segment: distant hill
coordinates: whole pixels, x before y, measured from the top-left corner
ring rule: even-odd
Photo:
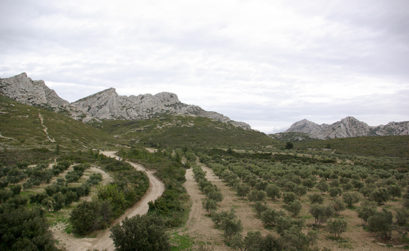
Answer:
[[[124,120],[105,120],[101,123],[94,124],[103,130],[121,141],[130,141],[131,143],[139,143],[154,147],[158,146],[163,147],[185,147],[211,148],[215,147],[250,148],[256,148],[274,145],[278,145],[276,141],[263,133],[252,130],[247,130],[234,126],[230,124],[212,120],[208,118],[177,115],[165,115],[160,117],[143,120],[132,121]]]
[[[81,99],[71,104],[61,98],[52,90],[45,85],[44,81],[34,81],[26,75],[26,72],[12,77],[0,79],[0,94],[6,96],[24,104],[33,105],[52,109],[53,111],[65,112],[75,119],[86,122],[96,120],[98,121],[106,119],[138,120],[151,118],[166,114],[185,115],[204,117],[246,129],[251,129],[249,125],[243,122],[234,121],[227,117],[216,112],[206,111],[198,106],[185,104],[180,102],[176,94],[164,92],[153,95],[149,94],[134,96],[119,96],[113,87]]]
[[[286,132],[297,133],[304,133],[313,138],[321,139],[344,138],[352,137],[371,136],[382,136],[405,135],[409,135],[409,121],[401,122],[391,122],[386,125],[370,126],[364,122],[360,121],[353,117],[347,117],[330,125],[326,124],[322,124],[320,125],[305,119],[297,122],[292,125]]]
[[[320,140],[314,140],[298,142],[294,143],[296,149],[302,150],[313,149],[321,150],[323,149],[330,150],[336,153],[352,155],[372,156],[379,157],[398,157],[409,158],[409,135],[402,135],[400,136],[389,136],[377,137],[367,136],[363,137],[343,138]]]

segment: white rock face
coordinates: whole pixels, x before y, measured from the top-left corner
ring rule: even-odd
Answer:
[[[155,95],[148,94],[135,96],[121,96],[117,94],[114,88],[110,88],[72,103],[74,107],[86,114],[85,121],[88,121],[92,119],[120,119],[129,120],[148,119],[163,114],[174,114],[196,116],[205,117],[222,122],[234,124],[232,125],[246,129],[250,129],[250,127],[247,123],[232,121],[227,117],[219,113],[206,111],[197,106],[184,104],[185,103],[180,102],[176,94],[165,92],[159,93]]]
[[[391,122],[386,125],[383,125],[372,127],[361,121],[360,121],[353,117],[347,117],[339,121],[338,121],[330,125],[326,124],[322,124],[320,125],[310,121],[304,119],[293,124],[286,132],[294,132],[305,133],[314,138],[322,139],[339,138],[355,137],[364,136],[372,136],[405,135],[409,135],[409,121],[403,122]]]
[[[48,88],[42,80],[38,81],[34,81],[30,78],[28,78],[26,73],[21,73],[21,74],[8,78],[0,79],[0,93],[17,101],[25,104],[32,105],[48,106],[52,108],[61,109],[65,109],[70,103],[62,99],[56,94],[54,90]]]
[[[249,125],[243,122],[232,121],[227,117],[219,113],[206,111],[197,106],[184,104],[180,102],[176,94],[165,92],[159,93],[155,95],[148,94],[135,96],[119,96],[113,87],[81,99],[71,104],[58,96],[55,92],[47,87],[43,81],[34,81],[29,78],[26,73],[22,73],[13,77],[0,79],[0,94],[8,97],[25,104],[42,106],[51,108],[56,111],[66,111],[75,119],[81,120],[85,122],[92,120],[114,119],[135,120],[152,118],[161,114],[175,114],[204,117],[230,124],[245,129],[251,129]]]

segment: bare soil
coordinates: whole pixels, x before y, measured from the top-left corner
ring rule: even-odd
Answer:
[[[243,233],[245,236],[247,232],[252,231],[260,231],[264,235],[270,233],[269,231],[265,229],[260,219],[256,218],[256,214],[254,209],[250,205],[248,201],[243,199],[240,199],[232,189],[223,183],[223,181],[216,176],[212,170],[203,164],[201,164],[202,169],[206,172],[206,178],[218,187],[223,195],[223,199],[220,203],[220,209],[225,211],[234,208],[236,216],[241,220],[243,227]]]
[[[194,178],[192,169],[188,169],[185,175],[186,181],[184,184],[184,186],[191,199],[192,204],[187,223],[183,234],[187,234],[195,240],[195,242],[202,242],[207,244],[212,247],[212,250],[230,250],[223,242],[223,234],[221,230],[215,229],[212,221],[207,215],[206,217],[207,212],[202,205],[202,200],[206,197],[201,192]]]
[[[96,238],[76,238],[71,234],[64,233],[64,224],[59,224],[52,228],[53,236],[58,240],[60,248],[64,248],[67,250],[79,250],[83,251],[88,250],[105,250],[109,251],[114,250],[114,245],[113,241],[110,237],[110,230],[108,229],[96,232]],[[114,221],[112,225],[118,224],[127,217],[132,217],[136,215],[142,215],[147,213],[149,208],[148,203],[155,200],[161,196],[164,191],[164,184],[159,179],[154,176],[152,171],[147,171],[142,165],[127,161],[135,168],[135,169],[146,172],[149,179],[149,188],[142,199],[131,208],[130,208],[119,218]],[[120,159],[116,156],[114,151],[103,151],[101,153],[109,157]]]

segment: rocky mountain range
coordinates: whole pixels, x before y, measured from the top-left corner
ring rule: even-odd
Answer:
[[[313,138],[321,139],[342,138],[352,137],[367,136],[378,136],[401,135],[409,135],[409,121],[399,122],[391,122],[385,125],[374,126],[370,126],[364,122],[360,121],[353,117],[350,116],[343,119],[332,124],[318,124],[308,120],[304,119],[293,124],[286,132],[291,132],[304,133]]]
[[[0,93],[21,103],[49,108],[59,112],[67,112],[75,119],[86,122],[94,120],[114,119],[133,120],[148,119],[163,114],[183,115],[205,117],[218,121],[231,124],[244,129],[251,129],[249,125],[243,122],[234,121],[223,115],[216,112],[206,111],[198,106],[185,104],[180,102],[176,94],[165,92],[159,93],[155,95],[147,94],[135,96],[122,96],[117,94],[115,88],[110,88],[71,103],[59,97],[54,90],[48,88],[43,80],[35,81],[28,77],[26,73],[22,73],[13,77],[0,79]]]

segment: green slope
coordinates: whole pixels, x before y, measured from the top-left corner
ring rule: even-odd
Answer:
[[[409,158],[409,135],[403,136],[373,136],[365,137],[343,138],[324,140],[320,140],[306,141],[294,143],[295,148],[303,150],[310,148],[320,149],[327,148],[333,149],[336,153],[367,156],[384,157],[398,157]]]
[[[41,108],[21,104],[1,95],[0,98],[0,146],[11,148],[22,148],[38,147],[55,148],[56,144],[66,148],[82,149],[92,147],[111,145],[115,144],[114,138],[102,131],[91,126],[75,120],[62,114],[57,113]],[[44,131],[45,126],[50,138],[49,140]],[[43,119],[43,126],[41,123],[39,113]],[[55,142],[49,141],[54,138]]]
[[[276,144],[275,140],[262,133],[251,130],[246,130],[232,126],[232,125],[211,120],[207,118],[186,116],[172,116],[168,115],[163,117],[146,120],[134,121],[106,121],[98,125],[105,131],[120,139],[129,141],[132,143],[140,143],[146,145],[166,147],[207,147],[205,148],[220,147],[255,148]]]

